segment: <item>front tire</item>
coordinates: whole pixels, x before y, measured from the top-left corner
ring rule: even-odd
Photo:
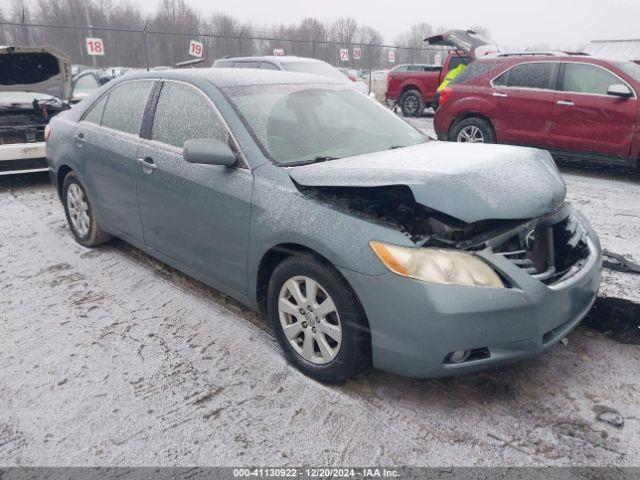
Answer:
[[[419,91],[415,89],[411,89],[413,90],[409,90],[403,94],[400,101],[400,105],[403,115],[407,117],[416,117],[421,116],[425,108],[425,104]]]
[[[370,366],[370,338],[368,326],[361,306],[354,292],[338,272],[310,255],[301,255],[288,258],[278,265],[270,278],[268,289],[268,314],[279,343],[289,360],[306,375],[323,382],[341,382]]]
[[[75,172],[71,172],[64,178],[62,193],[62,199],[65,210],[66,217],[71,231],[76,241],[80,244],[87,247],[94,247],[106,242],[112,238],[102,230],[99,226],[84,186],[80,181]]]
[[[495,132],[490,122],[482,118],[472,117],[458,122],[451,131],[450,140],[461,143],[485,143],[496,144],[496,137]]]

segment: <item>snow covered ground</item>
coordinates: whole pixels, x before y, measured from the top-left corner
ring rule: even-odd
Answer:
[[[621,344],[583,326],[542,357],[505,368],[456,378],[418,381],[372,371],[336,387],[312,382],[286,363],[264,320],[231,300],[119,241],[91,251],[76,244],[68,231],[61,206],[45,175],[0,179],[0,465],[400,465],[637,465],[640,452],[640,346]],[[640,260],[640,176],[610,169],[562,167],[571,200],[593,222],[606,248]],[[606,271],[601,295],[640,301],[640,277]],[[615,409],[626,419],[621,429],[595,419],[603,408]],[[415,121],[421,129],[431,129],[429,117]]]

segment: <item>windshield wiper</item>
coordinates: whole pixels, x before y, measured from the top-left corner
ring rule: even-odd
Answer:
[[[388,150],[393,150],[401,148],[405,148],[407,146],[405,145],[394,145],[390,147],[389,146]]]
[[[310,160],[306,160],[298,162],[293,162],[286,165],[289,166],[299,166],[312,164],[319,163],[326,161],[337,160],[341,158],[339,157],[325,156],[317,156]]]

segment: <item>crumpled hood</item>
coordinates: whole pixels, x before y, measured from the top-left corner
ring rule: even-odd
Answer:
[[[415,146],[326,162],[289,168],[291,178],[300,185],[312,187],[376,187],[396,185],[407,185],[411,190],[417,203],[446,214],[468,223],[484,220],[514,220],[535,218],[550,212],[565,199],[566,187],[549,153],[545,151],[527,148],[493,145],[476,145],[442,142],[431,142]]]
[[[53,47],[12,47],[0,46],[0,92],[30,92],[48,95],[64,100],[69,100],[71,93],[71,60],[65,55]]]

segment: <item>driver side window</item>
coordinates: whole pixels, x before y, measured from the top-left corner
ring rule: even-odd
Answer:
[[[151,135],[151,139],[163,143],[177,147],[182,149],[185,142],[192,139],[204,138],[215,139],[228,143],[229,135],[225,126],[211,105],[209,100],[194,88],[182,83],[165,82],[162,87],[155,113]]]
[[[567,92],[606,95],[611,85],[623,83],[622,81],[611,73],[601,68],[586,64],[570,63],[566,63],[561,90]]]

